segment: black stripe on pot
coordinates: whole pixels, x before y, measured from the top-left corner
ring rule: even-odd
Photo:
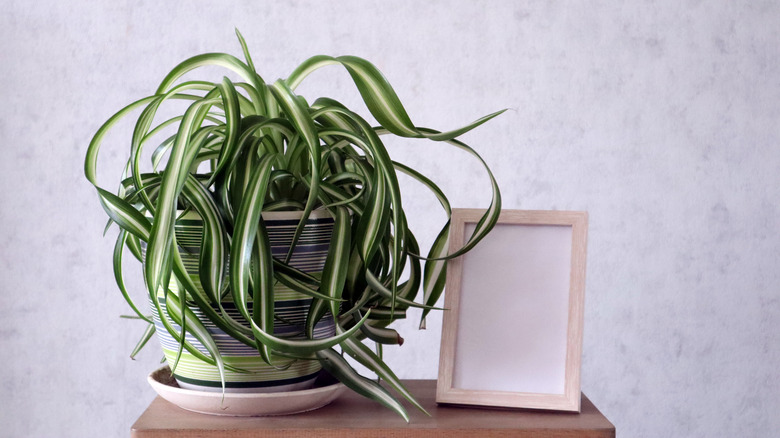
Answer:
[[[225,382],[225,388],[263,388],[293,384],[316,378],[320,371],[307,375],[293,378],[263,382]],[[182,377],[174,373],[176,379],[189,384],[208,387],[221,388],[222,386],[221,382],[217,381],[207,381],[196,379]]]

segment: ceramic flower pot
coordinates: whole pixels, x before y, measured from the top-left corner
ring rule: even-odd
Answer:
[[[196,308],[192,309],[213,336],[226,366],[231,366],[246,372],[225,370],[226,392],[276,392],[306,389],[312,385],[321,368],[317,360],[293,360],[277,357],[273,367],[265,363],[256,350],[232,338],[212,323]],[[310,216],[290,261],[291,266],[315,276],[319,276],[324,267],[334,221],[326,211],[314,211]],[[276,320],[274,326],[274,335],[281,337],[304,338],[304,322],[313,299],[277,283],[274,288]],[[173,373],[180,387],[205,391],[222,391],[222,385],[217,367],[204,362],[191,354],[184,349]],[[177,220],[175,233],[178,245],[183,248],[182,255],[186,269],[195,283],[200,287],[198,275],[198,257],[201,241],[202,223],[196,213],[192,212]],[[284,259],[289,249],[295,229],[301,216],[299,212],[265,212],[263,216],[270,240],[273,257]],[[179,344],[164,327],[154,306],[152,306],[156,331],[168,364],[173,368],[179,349]],[[336,329],[329,312],[315,327],[314,338],[333,336]],[[229,298],[223,302],[223,310],[237,321],[246,323]],[[208,356],[207,349],[190,334],[185,338],[201,352]],[[161,290],[157,297],[162,308],[166,311],[164,295]],[[174,279],[171,283],[169,290],[176,293],[180,287]],[[180,326],[172,324],[178,331]],[[221,311],[216,305],[214,310]]]

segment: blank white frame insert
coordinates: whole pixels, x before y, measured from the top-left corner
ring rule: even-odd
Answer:
[[[436,401],[442,403],[572,411],[580,411],[580,377],[587,241],[587,212],[503,210],[493,231],[472,250],[448,263],[441,349]],[[453,209],[450,234],[450,251],[460,248],[472,233],[485,210],[471,209]]]

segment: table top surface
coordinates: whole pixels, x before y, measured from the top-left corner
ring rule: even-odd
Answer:
[[[411,420],[407,423],[395,413],[377,403],[348,391],[329,405],[314,411],[294,415],[271,417],[223,417],[195,413],[184,410],[158,397],[150,405],[133,426],[131,437],[182,437],[186,436],[209,437],[307,437],[314,436],[327,438],[372,437],[464,437],[485,436],[508,437],[615,437],[615,427],[583,394],[580,413],[557,412],[513,409],[494,409],[440,405],[435,402],[436,380],[406,380],[405,384],[431,416],[426,415],[407,404]]]

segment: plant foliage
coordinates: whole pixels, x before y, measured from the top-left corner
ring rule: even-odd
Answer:
[[[177,321],[210,351],[201,359],[225,369],[214,342],[189,309],[198,306],[212,322],[238,340],[254,347],[269,362],[272,352],[295,358],[318,358],[325,368],[352,389],[408,417],[400,403],[375,381],[360,376],[341,355],[346,353],[375,373],[403,397],[420,407],[379,355],[360,342],[367,337],[380,345],[400,343],[400,335],[386,326],[404,316],[410,305],[423,308],[423,319],[442,294],[447,260],[466,252],[488,233],[498,218],[501,203],[498,185],[480,155],[456,138],[503,112],[495,112],[454,131],[442,132],[415,126],[388,81],[370,62],[353,56],[315,56],[302,63],[288,78],[268,84],[257,73],[241,34],[237,32],[244,54],[244,61],[226,53],[206,53],[181,62],[165,77],[154,94],[125,106],[98,129],[87,150],[85,176],[95,186],[103,209],[120,230],[114,253],[114,269],[118,287],[138,317],[151,324],[141,341],[145,343],[155,328],[130,297],[123,280],[123,248],[128,248],[143,265],[148,294],[156,304],[156,293],[174,278],[184,286],[180,296],[172,297],[165,320]],[[382,141],[383,134],[445,142],[474,156],[487,170],[492,190],[491,204],[465,247],[447,253],[448,220],[424,257],[407,223],[397,177],[399,171],[412,177],[434,193],[448,217],[451,210],[446,196],[429,178],[391,158]],[[277,210],[299,210],[303,212],[293,240],[297,241],[307,218],[314,209],[327,209],[335,220],[332,243],[321,279],[289,267],[287,259],[272,257],[261,212]],[[330,64],[344,67],[379,126],[371,126],[366,120],[335,100],[322,97],[310,103],[293,91],[310,74]],[[138,112],[120,188],[113,193],[97,184],[97,156],[106,133],[128,114]],[[315,298],[306,325],[310,335],[308,340],[290,340],[273,335],[273,284],[277,281]],[[200,289],[186,273],[174,232],[175,219],[182,209],[197,211],[204,223],[199,265]],[[222,66],[241,81],[224,78],[219,82],[181,79],[186,73],[204,66]],[[325,339],[313,339],[311,328],[330,311],[336,321],[336,335]],[[155,124],[160,108],[174,100],[187,103],[184,113]],[[227,297],[236,303],[243,317],[239,322],[214,308]],[[142,167],[143,151],[152,145],[151,164]],[[191,348],[180,333],[171,332],[184,348]],[[401,282],[401,273],[408,266],[409,277]],[[166,137],[166,129],[176,132]]]

